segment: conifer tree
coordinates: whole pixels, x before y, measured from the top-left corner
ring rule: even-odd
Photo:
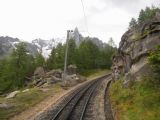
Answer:
[[[42,68],[45,64],[45,58],[43,57],[41,53],[38,53],[35,58],[35,63],[37,68],[38,67],[42,66]]]
[[[46,63],[48,69],[50,70],[56,68],[56,49],[57,48],[53,47],[51,53],[51,54],[47,60]]]
[[[133,29],[134,28],[137,26],[137,22],[135,18],[132,18],[129,24],[129,29]]]
[[[76,60],[76,57],[75,59],[76,56],[75,57],[76,54],[76,44],[74,39],[70,39],[68,43],[68,65],[73,64],[75,64]]]

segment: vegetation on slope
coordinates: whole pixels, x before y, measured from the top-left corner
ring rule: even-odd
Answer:
[[[155,87],[160,85],[160,45],[158,45],[156,49],[150,52],[149,58],[149,62],[153,71],[152,76],[152,78],[151,81],[152,79],[151,83],[155,85]]]
[[[47,92],[43,92],[41,89],[37,88],[30,88],[29,91],[25,92],[22,92],[20,93],[15,97],[11,99],[7,99],[4,97],[0,97],[0,103],[5,103],[12,106],[11,108],[0,108],[0,120],[4,120],[8,119],[13,116],[17,114],[18,114],[26,109],[30,108],[36,104],[43,100],[48,96],[50,96],[54,94],[59,94],[63,89],[59,86],[61,85],[57,84],[53,86],[50,88],[49,88]]]
[[[45,61],[42,55],[38,53],[36,57],[34,57],[30,54],[29,53],[26,48],[26,44],[22,42],[22,43],[17,44],[15,49],[13,49],[13,51],[9,57],[1,59],[0,62],[0,84],[0,94],[3,94],[5,92],[9,92],[9,91],[18,89],[24,87],[26,83],[25,83],[27,79],[28,78],[32,75],[36,67],[41,66],[43,66]]]
[[[116,112],[116,117],[117,115],[118,120],[159,120],[160,108],[160,46],[158,46],[156,50],[152,51],[149,56],[149,62],[153,71],[150,75],[140,78],[143,80],[136,82],[135,82],[133,86],[129,88],[123,88],[122,84],[123,80],[119,80],[112,84],[110,91],[110,94],[113,107]]]
[[[112,84],[110,91],[111,100],[112,102],[112,106],[116,113],[116,116],[118,120],[157,120],[159,119],[160,109],[160,92],[159,94],[160,88],[155,88],[155,87],[150,85],[150,81],[149,83],[146,79],[141,80],[143,81],[137,82],[130,88],[126,88],[128,89],[122,87],[122,80],[119,80]]]

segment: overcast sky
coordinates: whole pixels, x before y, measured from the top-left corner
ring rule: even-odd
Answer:
[[[106,43],[110,37],[113,37],[114,41],[118,44],[123,33],[127,30],[129,21],[133,17],[137,18],[140,9],[153,5],[160,6],[160,0],[83,0],[84,4],[85,11],[87,19],[87,24],[89,33],[88,34],[82,8],[81,0],[0,0],[0,36],[6,36],[16,37],[26,41],[30,41],[37,38],[47,39],[56,38],[62,38],[66,36],[66,29],[73,29],[77,26],[82,35],[87,36],[98,37]]]

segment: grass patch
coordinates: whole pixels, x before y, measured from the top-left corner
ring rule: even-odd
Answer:
[[[6,109],[1,109],[0,112],[0,120],[4,120],[9,118],[14,115],[17,114],[22,111],[30,107],[31,106],[35,105],[35,104],[43,99],[45,99],[43,98],[47,95],[46,94],[39,90],[34,88],[35,89],[30,89],[30,91],[23,93],[19,93],[15,98],[9,99],[1,98],[1,102],[4,101],[9,104],[12,104],[13,106],[12,108]]]
[[[110,94],[112,105],[115,111],[116,111],[116,115],[118,119],[119,120],[160,120],[159,116],[160,112],[160,90],[159,88],[155,88],[147,85],[146,81],[143,80],[139,82],[136,82],[131,88],[127,88],[127,89],[122,87],[122,80],[118,80],[120,81],[117,81],[111,85]]]
[[[47,92],[43,92],[43,91],[37,88],[31,88],[28,92],[22,93],[24,92],[19,93],[16,97],[9,99],[5,99],[4,97],[0,97],[0,103],[5,103],[3,102],[10,104],[14,105],[13,106],[12,108],[6,109],[1,109],[0,107],[0,120],[4,120],[8,119],[13,116],[31,107],[45,99],[46,97],[54,93],[57,93],[61,91],[62,89],[59,84],[56,84],[50,88]]]
[[[91,74],[90,74],[86,76],[88,80],[89,78],[89,80],[92,79],[93,79],[106,74],[110,72],[110,70],[106,69],[101,70],[103,69],[98,69],[96,70],[92,70]]]

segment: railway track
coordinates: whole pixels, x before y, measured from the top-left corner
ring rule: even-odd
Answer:
[[[64,100],[64,103],[62,103],[56,107],[56,108],[53,113],[53,117],[52,115],[51,120],[83,120],[85,116],[85,113],[87,106],[88,103],[91,98],[91,97],[94,93],[94,92],[100,83],[108,77],[111,75],[106,75],[104,76],[94,80],[86,85],[82,86],[81,88],[77,90],[70,96],[69,96],[68,100]]]
[[[85,119],[85,114],[87,107],[87,106],[89,102],[92,98],[93,95],[96,90],[96,89],[101,83],[104,80],[111,75],[109,74],[104,76],[103,76],[99,78],[95,79],[88,83],[75,90],[75,91],[60,102],[59,104],[55,106],[51,112],[51,114],[49,118],[46,119],[50,120],[81,120]]]

